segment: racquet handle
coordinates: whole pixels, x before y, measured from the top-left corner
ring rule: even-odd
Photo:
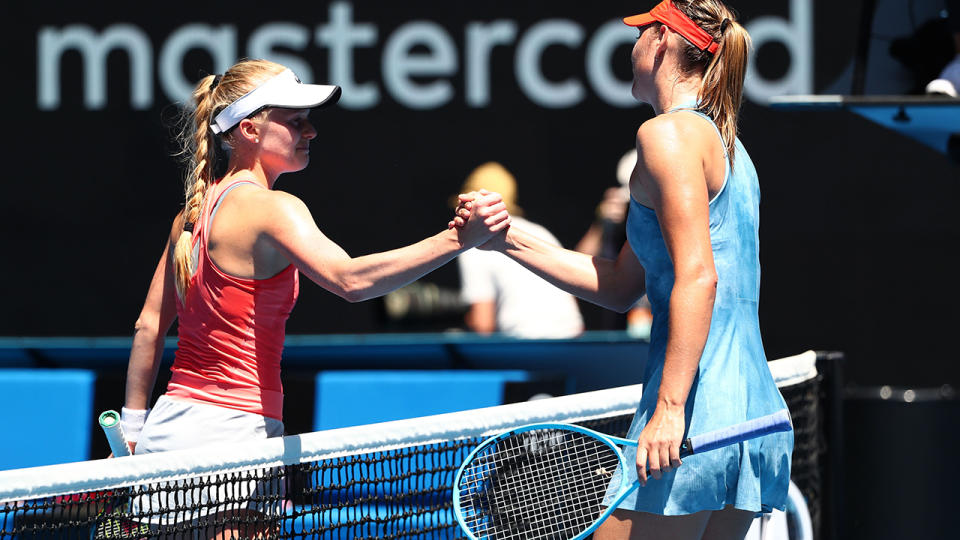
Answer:
[[[783,409],[778,412],[738,424],[699,435],[686,439],[680,446],[680,458],[686,457],[696,453],[704,452],[771,433],[789,431],[793,428],[788,409]]]
[[[99,424],[103,429],[114,457],[119,457],[131,455],[127,441],[122,429],[120,419],[120,414],[113,410],[109,410],[102,413],[99,417]]]

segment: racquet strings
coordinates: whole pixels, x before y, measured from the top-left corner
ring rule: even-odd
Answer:
[[[149,526],[128,518],[129,495],[126,489],[115,492],[107,493],[109,497],[96,518],[96,526],[91,536],[92,540],[120,539],[141,538],[150,534]]]
[[[601,505],[619,461],[616,451],[603,441],[578,431],[562,429],[541,429],[509,434],[479,451],[463,472],[459,486],[461,510],[465,525],[475,537],[492,540],[572,538],[585,531],[599,518],[603,510]]]

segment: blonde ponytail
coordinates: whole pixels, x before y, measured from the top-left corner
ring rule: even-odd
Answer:
[[[698,96],[699,110],[713,119],[721,134],[731,164],[733,163],[739,111],[742,103],[744,82],[751,41],[746,29],[738,23],[736,14],[719,0],[672,0],[677,7],[717,41],[719,47],[714,54],[700,50],[688,42],[683,54],[685,71],[691,72],[701,70],[703,76]]]
[[[727,25],[720,40],[720,46],[705,72],[699,96],[700,107],[703,112],[714,119],[724,141],[731,163],[733,162],[735,142],[737,135],[738,114],[742,103],[743,85],[746,71],[750,39],[749,35],[739,23],[731,20]]]
[[[181,131],[178,137],[180,153],[187,165],[184,181],[185,203],[180,219],[182,230],[175,245],[173,257],[176,291],[182,302],[186,300],[190,279],[194,272],[193,249],[193,229],[200,216],[203,201],[209,188],[215,183],[215,169],[219,152],[223,149],[229,151],[231,144],[231,132],[215,136],[210,128],[211,121],[221,110],[253,89],[265,80],[279,73],[285,69],[282,65],[264,60],[245,60],[234,65],[222,77],[211,75],[204,77],[196,86],[192,95],[193,111],[185,111]]]
[[[215,143],[214,136],[209,127],[216,88],[211,88],[216,76],[210,75],[200,80],[193,93],[193,101],[196,105],[181,136],[182,152],[188,159],[188,170],[185,179],[185,206],[181,215],[182,231],[176,243],[173,256],[176,288],[181,301],[185,300],[190,278],[194,271],[192,253],[192,236],[193,226],[199,217],[202,203],[208,187],[213,183],[213,168],[215,160]]]

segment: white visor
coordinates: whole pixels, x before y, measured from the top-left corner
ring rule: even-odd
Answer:
[[[248,116],[266,107],[305,109],[319,107],[323,105],[336,103],[339,99],[341,91],[340,87],[332,85],[303,84],[290,69],[285,69],[283,72],[269,79],[222,110],[215,118],[210,127],[215,134],[226,132]]]

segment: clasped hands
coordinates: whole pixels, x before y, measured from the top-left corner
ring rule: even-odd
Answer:
[[[499,233],[507,230],[511,222],[511,218],[499,193],[483,190],[458,195],[458,204],[453,218],[448,223],[448,229],[457,229],[460,235],[462,244],[472,247],[480,247]]]

